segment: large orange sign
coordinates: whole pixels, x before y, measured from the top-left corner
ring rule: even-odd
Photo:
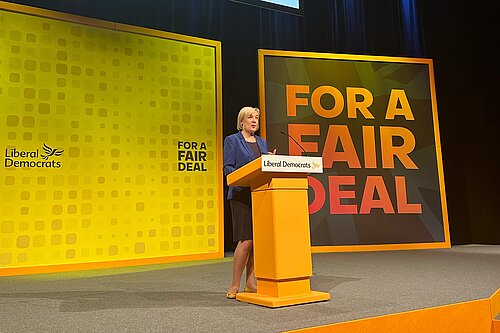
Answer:
[[[319,251],[444,247],[449,246],[449,237],[432,66],[432,60],[388,57],[363,56],[260,50],[259,55],[261,94],[261,106],[264,115],[263,128],[271,149],[277,148],[279,154],[322,156],[324,174],[309,176],[309,205],[313,250]],[[275,135],[280,132],[287,135]]]

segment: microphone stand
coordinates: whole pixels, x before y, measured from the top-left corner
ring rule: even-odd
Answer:
[[[287,133],[283,131],[280,131],[280,133],[287,136],[295,142],[301,149],[305,155],[306,156],[308,156],[306,151],[303,146],[299,144],[300,143],[296,141],[292,136]]]

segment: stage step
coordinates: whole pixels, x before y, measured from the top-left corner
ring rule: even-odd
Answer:
[[[348,332],[352,333],[371,332],[414,333],[427,332],[440,333],[459,332],[482,333],[500,333],[500,289],[489,298],[423,309],[388,315],[345,322],[290,331],[296,333],[335,333]]]
[[[491,333],[500,333],[500,288],[495,294],[490,297],[491,313],[493,318],[492,321],[491,329]]]
[[[494,333],[500,333],[500,313],[497,313],[496,317],[492,320],[492,328],[491,332]],[[493,311],[493,306],[492,309]]]

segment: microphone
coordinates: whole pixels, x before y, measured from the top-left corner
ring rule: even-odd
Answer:
[[[304,152],[305,156],[308,156],[306,151],[303,147],[303,146],[298,143],[292,136],[287,133],[283,131],[280,131],[280,133],[287,136],[293,140],[302,150]]]

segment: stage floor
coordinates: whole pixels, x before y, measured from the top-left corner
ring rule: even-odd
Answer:
[[[322,253],[313,255],[313,276],[311,280],[312,289],[331,293],[331,301],[273,309],[225,299],[225,293],[231,278],[232,258],[208,261],[79,272],[10,277],[0,277],[0,332],[240,332],[279,332],[431,307],[490,297],[500,286],[500,246],[468,245],[455,246],[450,249],[350,253]]]

